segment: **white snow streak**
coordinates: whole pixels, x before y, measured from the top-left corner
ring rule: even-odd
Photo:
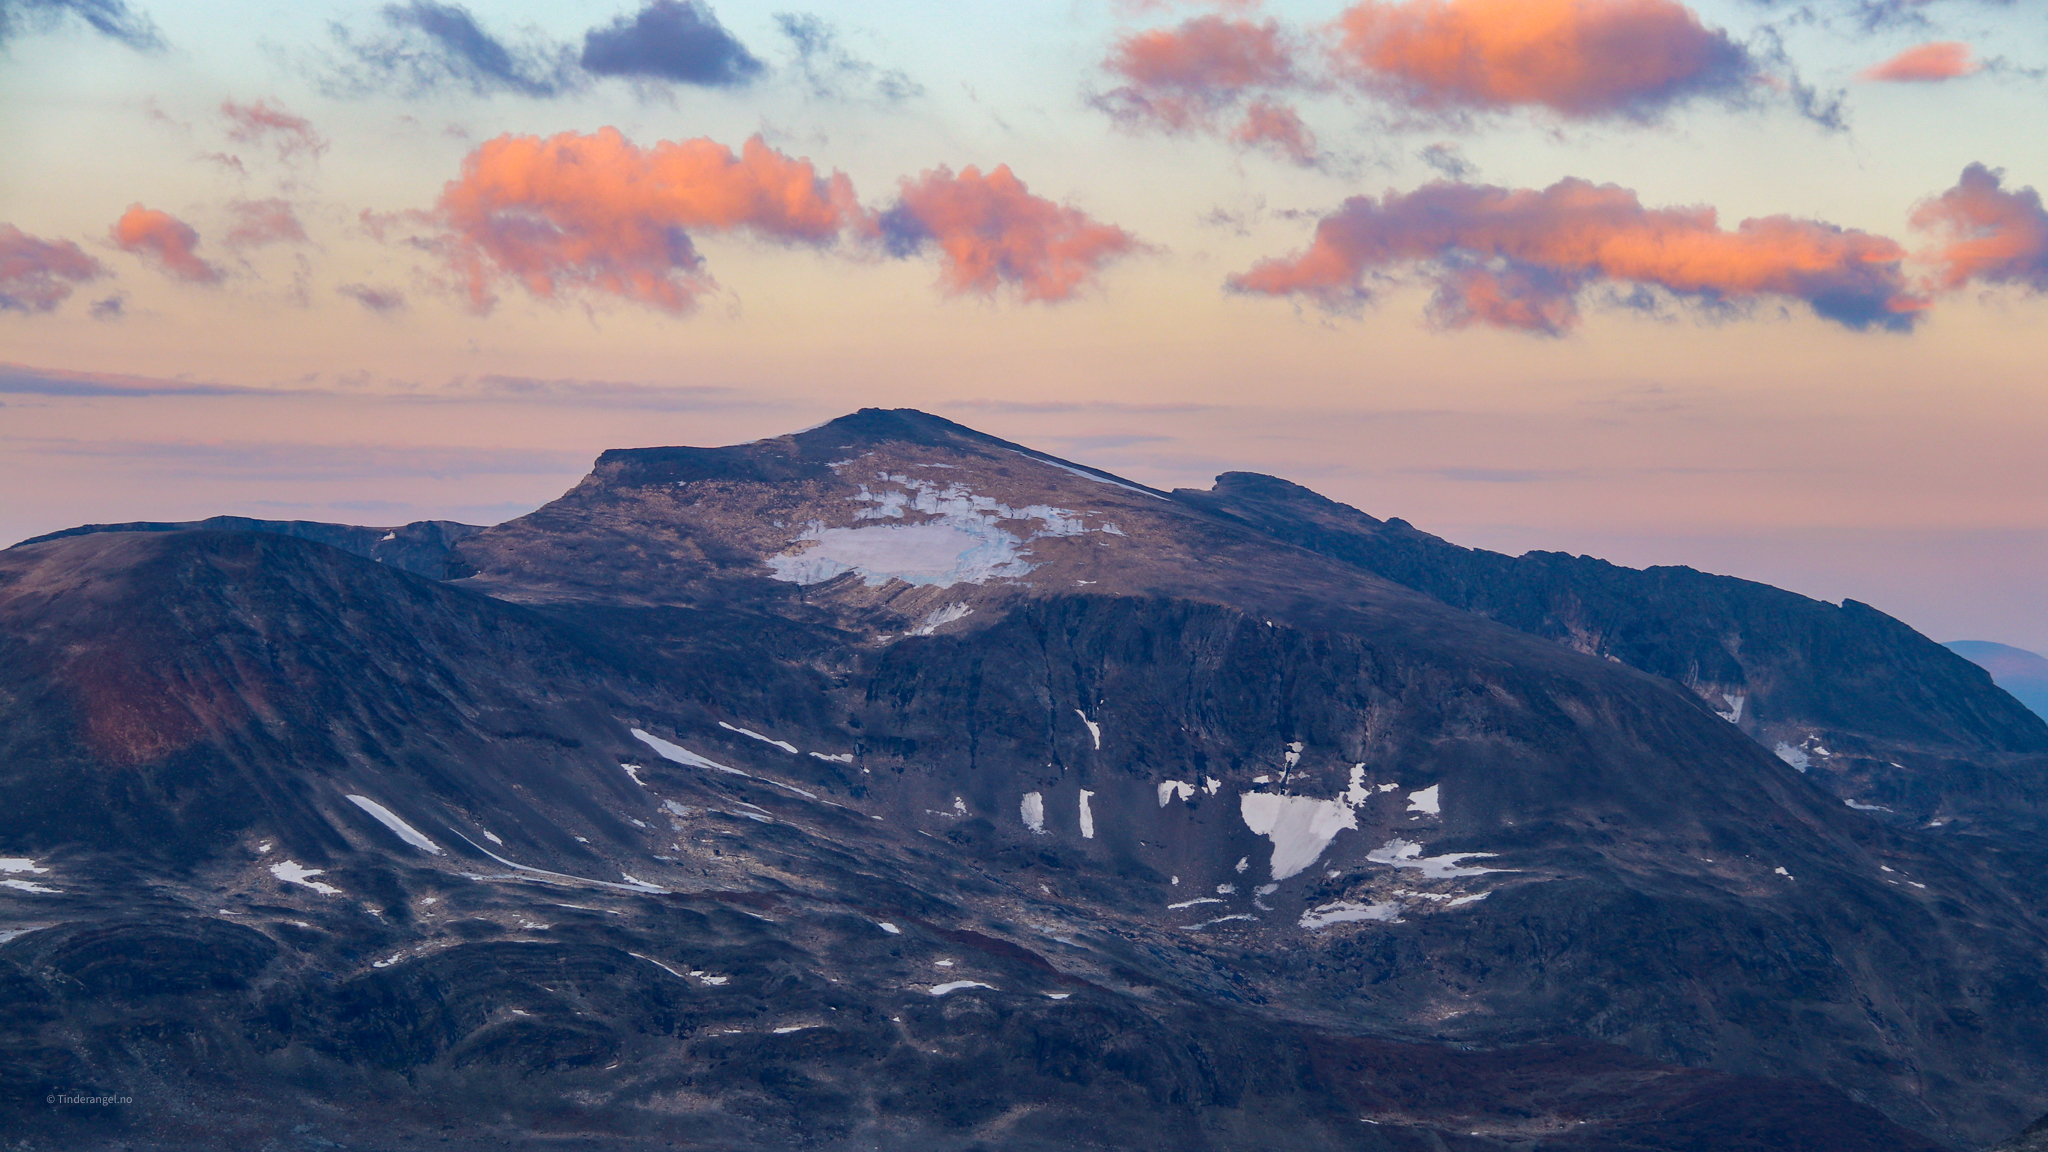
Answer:
[[[971,988],[984,988],[995,990],[992,986],[982,982],[967,980],[962,980],[935,985],[929,989],[929,995],[936,997],[943,996],[955,991]]]
[[[725,729],[780,748],[793,755],[800,754],[800,750],[788,742],[772,738],[755,731],[720,721],[718,726]]]
[[[1175,798],[1185,801],[1191,798],[1195,791],[1195,786],[1190,783],[1173,780],[1169,780],[1157,784],[1158,806],[1162,808]]]
[[[1099,724],[1089,719],[1086,713],[1077,708],[1075,711],[1090,732],[1095,750],[1101,750],[1101,733]]]
[[[369,814],[408,845],[435,855],[444,855],[444,850],[382,805],[364,796],[351,794],[346,798]]]
[[[1080,790],[1079,795],[1079,817],[1081,834],[1084,839],[1092,839],[1094,835],[1094,822],[1089,799],[1096,794],[1087,790]]]

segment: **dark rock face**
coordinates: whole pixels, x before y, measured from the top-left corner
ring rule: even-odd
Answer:
[[[243,532],[87,533],[0,551],[0,1071],[11,1130],[31,1148],[389,1146],[632,1148],[1894,1150],[1982,1147],[2048,1106],[2048,925],[2031,890],[1932,832],[1850,808],[1659,674],[1556,644],[1220,514],[915,413],[866,413],[800,435],[733,448],[609,452],[579,488],[534,515],[454,541],[444,584],[296,537]],[[58,1093],[130,1103],[53,1106]]]

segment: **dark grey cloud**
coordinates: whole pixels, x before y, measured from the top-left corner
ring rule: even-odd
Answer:
[[[711,87],[739,87],[763,73],[765,66],[721,26],[709,8],[690,0],[654,0],[631,17],[621,16],[610,25],[588,30],[579,61],[584,70],[594,75],[655,79]]]
[[[373,39],[358,41],[345,26],[335,25],[333,34],[353,59],[329,85],[356,93],[389,88],[418,92],[463,86],[480,95],[503,91],[539,98],[555,97],[576,87],[580,81],[568,46],[539,40],[519,46],[486,29],[464,6],[423,0],[402,4],[386,4],[379,13],[387,32]]]
[[[923,94],[923,88],[899,70],[884,70],[851,54],[843,45],[836,27],[817,15],[798,13],[778,13],[774,20],[797,54],[797,66],[811,92],[818,97],[843,98],[871,93],[891,102]]]
[[[160,48],[163,42],[155,25],[147,16],[128,7],[124,0],[0,0],[0,46],[26,33],[48,31],[74,17],[99,33],[138,49]]]

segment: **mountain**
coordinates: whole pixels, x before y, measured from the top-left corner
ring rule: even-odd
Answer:
[[[1987,641],[1955,641],[1946,645],[1949,649],[1985,669],[1997,685],[2039,715],[2048,717],[2048,659],[2026,650]]]
[[[1903,820],[1957,822],[2048,816],[2048,721],[1993,685],[1980,667],[1869,606],[1849,599],[1837,606],[1757,583],[1674,566],[1633,570],[1590,557],[1541,552],[1514,557],[1454,545],[1397,519],[1382,521],[1283,480],[1249,473],[1225,473],[1212,491],[1179,490],[1175,498],[1250,524],[1265,532],[1518,629],[1682,683],[1717,713],[1848,803],[1887,808]]]
[[[198,521],[178,522],[135,522],[81,526],[24,540],[21,544],[33,544],[76,536],[111,532],[236,531],[283,535],[321,543],[407,571],[437,579],[444,574],[445,560],[452,543],[482,530],[477,526],[450,521],[419,521],[397,526],[371,527],[308,521],[278,521],[229,516],[217,516]]]
[[[571,493],[526,517],[448,541],[439,582],[299,536],[259,531],[85,532],[0,551],[0,1078],[13,1131],[36,1148],[325,1146],[823,1148],[1922,1149],[1983,1147],[2048,1110],[2048,928],[2037,895],[1939,829],[1846,804],[1668,677],[1495,620],[1254,522],[917,413],[868,410],[803,433],[728,448],[609,451]],[[1970,678],[1911,722],[1919,740],[2008,740],[2002,770],[2018,775],[2028,728],[2002,732],[2001,693]],[[60,1092],[130,1103],[52,1107]]]

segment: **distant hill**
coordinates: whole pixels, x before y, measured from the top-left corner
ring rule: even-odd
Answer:
[[[1996,684],[2038,714],[2048,719],[2048,658],[2027,650],[1989,641],[1954,641],[1945,646],[1988,671]]]

